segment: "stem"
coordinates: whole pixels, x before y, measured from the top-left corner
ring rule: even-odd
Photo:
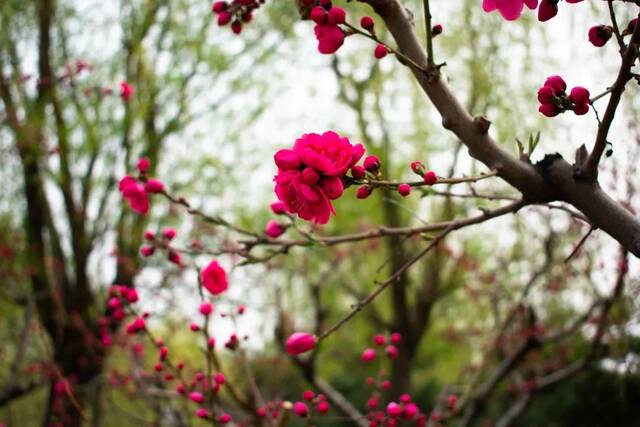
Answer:
[[[426,32],[426,37],[427,53],[428,65],[434,65],[433,45],[432,22],[431,24],[432,18],[430,8],[429,0],[424,0],[424,9]]]

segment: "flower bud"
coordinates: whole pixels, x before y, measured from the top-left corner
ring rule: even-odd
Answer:
[[[365,158],[364,163],[364,167],[368,172],[372,172],[373,173],[379,170],[381,165],[380,161],[378,157],[374,155],[370,155]]]
[[[395,402],[391,402],[387,405],[386,409],[386,413],[391,417],[397,417],[402,414],[402,409],[400,405]]]
[[[212,7],[212,12],[217,14],[227,9],[228,5],[226,1],[215,1]]]
[[[316,6],[311,10],[310,17],[313,22],[317,24],[322,24],[326,23],[327,20],[326,11],[323,7],[319,6]]]
[[[307,352],[311,350],[315,347],[316,341],[315,336],[305,332],[295,332],[287,339],[286,346],[286,350],[289,355],[295,356]]]
[[[572,89],[569,96],[572,102],[576,104],[588,104],[590,99],[590,94],[587,89],[583,87],[577,86]]]
[[[285,230],[278,222],[274,220],[270,220],[267,224],[264,231],[267,236],[274,239],[282,235],[285,231]]]
[[[370,16],[363,16],[360,21],[360,26],[364,29],[368,31],[372,31],[374,28],[374,21],[372,17]]]
[[[357,189],[356,196],[359,199],[364,199],[368,198],[371,194],[373,190],[371,187],[367,186],[362,186]]]
[[[299,417],[303,418],[307,417],[308,413],[308,409],[307,405],[303,402],[299,401],[294,403],[293,408],[294,413]]]
[[[203,315],[207,316],[211,314],[213,312],[213,308],[212,304],[208,302],[203,302],[205,303],[200,304],[199,308],[199,312]]]
[[[363,179],[366,175],[366,171],[364,167],[356,165],[351,168],[351,174],[354,179],[359,180]]]
[[[330,408],[330,406],[328,402],[324,401],[320,401],[317,405],[316,408],[317,412],[323,415],[329,412]]]
[[[148,157],[143,157],[139,159],[137,164],[137,168],[140,173],[146,173],[150,166],[150,161]]]
[[[559,114],[559,110],[555,105],[551,104],[541,104],[538,109],[540,113],[547,117],[554,117],[558,115]]]
[[[429,185],[433,185],[437,183],[438,182],[438,178],[435,172],[433,171],[427,171],[423,177],[425,184]]]
[[[613,32],[613,28],[611,26],[603,25],[598,25],[590,28],[588,32],[588,39],[593,45],[597,47],[601,47],[605,45],[609,40],[612,36]]]
[[[370,362],[376,359],[376,352],[375,350],[371,348],[366,348],[363,352],[361,356],[361,360],[364,362]]]
[[[388,50],[386,46],[382,44],[378,44],[375,48],[374,51],[374,55],[376,59],[381,59],[388,55]],[[366,167],[366,159],[365,161],[365,169]]]
[[[165,239],[170,240],[171,240],[176,237],[176,232],[174,228],[170,227],[169,227],[162,229],[162,235]]]
[[[405,183],[398,185],[398,192],[401,196],[405,197],[409,195],[411,192],[411,187],[409,184]]]
[[[344,24],[346,20],[346,13],[344,9],[340,7],[332,7],[328,12],[328,23],[330,24],[337,25]]]
[[[191,392],[189,395],[189,399],[196,403],[200,403],[204,402],[205,399],[203,394],[199,392]]]
[[[423,176],[426,170],[424,164],[420,161],[412,161],[410,165],[412,171],[416,174],[420,176]]]
[[[556,95],[562,94],[566,90],[567,86],[566,82],[564,81],[562,77],[557,75],[554,75],[547,78],[544,85],[550,87],[554,90]]]

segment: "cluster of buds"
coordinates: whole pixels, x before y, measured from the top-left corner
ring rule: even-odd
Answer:
[[[167,251],[169,261],[178,265],[181,265],[181,260],[180,255],[178,252],[171,248],[170,244],[176,235],[175,229],[171,227],[166,227],[161,232],[160,238],[152,231],[148,230],[144,232],[144,237],[147,243],[140,248],[140,254],[144,257],[150,257],[155,253],[156,247]]]
[[[362,166],[357,165],[352,167],[350,172],[353,179],[357,181],[363,180],[367,177],[375,178],[379,178],[381,173],[381,163],[378,157],[374,155],[370,155],[365,158]],[[358,188],[355,196],[359,199],[366,199],[372,194],[374,187],[367,185],[365,185]]]
[[[149,194],[156,194],[163,193],[165,189],[164,185],[160,180],[148,177],[147,174],[150,167],[150,160],[146,157],[142,157],[137,164],[137,169],[139,173],[138,178],[128,175],[121,179],[119,183],[119,189],[124,199],[128,201],[131,208],[136,212],[142,215],[147,214],[150,208],[149,198]]]
[[[588,32],[588,39],[593,45],[597,47],[601,47],[605,45],[611,38],[614,32],[614,28],[609,25],[595,25],[590,28]],[[637,18],[630,21],[627,27],[620,35],[624,37],[632,34],[635,28],[637,22]]]
[[[387,357],[391,359],[397,358],[399,351],[396,345],[401,342],[402,338],[399,333],[392,333],[388,339],[384,334],[379,334],[375,335],[373,341],[375,346],[367,348],[361,353],[361,360],[366,363],[372,362],[378,358],[378,349],[384,348],[384,352]]]
[[[314,413],[318,415],[325,415],[330,411],[330,406],[325,395],[321,394],[316,395],[312,390],[306,390],[303,394],[301,401],[297,401],[290,406],[290,408],[294,414],[301,418],[311,419]],[[309,410],[309,404],[312,408],[312,411]],[[288,402],[283,403],[287,406]]]
[[[307,7],[312,7],[309,16],[312,21],[316,24],[314,30],[318,43],[318,51],[323,54],[333,54],[344,44],[345,33],[339,26],[346,23],[346,11],[342,8],[333,6],[330,0],[322,0],[315,2],[312,0],[303,1]]]
[[[217,24],[220,26],[224,26],[231,23],[230,27],[235,34],[240,34],[243,27],[243,23],[249,23],[253,17],[253,12],[266,2],[263,0],[233,0],[231,1],[217,1],[213,3],[212,12],[217,15]]]
[[[590,94],[586,88],[578,86],[573,88],[569,94],[566,93],[567,85],[565,81],[559,76],[551,76],[546,79],[544,84],[538,91],[537,97],[540,103],[539,112],[548,117],[554,117],[561,113],[569,110],[573,111],[576,115],[585,115],[589,110]]]

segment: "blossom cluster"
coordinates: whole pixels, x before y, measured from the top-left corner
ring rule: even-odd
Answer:
[[[507,20],[517,20],[521,15],[525,5],[531,10],[538,8],[538,20],[544,22],[549,20],[557,15],[558,11],[558,4],[560,0],[541,0],[538,6],[538,0],[483,0],[483,9],[487,12],[491,12],[497,10]],[[578,3],[584,0],[566,0],[567,3]]]
[[[217,24],[220,26],[224,26],[230,23],[231,30],[236,34],[241,34],[243,27],[243,23],[249,23],[253,18],[253,12],[261,6],[266,0],[232,0],[230,1],[217,1],[213,3],[212,12],[217,15]]]
[[[392,382],[386,377],[386,372],[381,366],[377,375],[367,377],[365,381],[366,385],[373,388],[366,403],[366,416],[369,421],[369,425],[374,427],[407,425],[426,426],[428,418],[437,423],[445,415],[456,408],[457,396],[453,395],[447,395],[445,405],[440,405],[441,409],[429,411],[420,407],[418,403],[412,401],[410,394],[406,393],[401,394],[397,400],[384,400],[393,386]],[[395,359],[399,353],[398,346],[402,340],[402,335],[398,333],[385,334],[379,333],[373,337],[373,347],[366,348],[361,355],[361,359],[365,364],[370,364],[376,360],[379,353],[384,352],[389,359]]]
[[[539,112],[548,117],[553,117],[565,111],[571,110],[577,115],[584,115],[589,111],[590,93],[586,88],[578,86],[573,88],[569,94],[566,94],[567,84],[560,76],[555,75],[547,78],[543,86],[539,88],[537,97],[540,103]]]
[[[123,197],[128,201],[131,208],[136,212],[143,215],[147,214],[150,208],[149,194],[154,194],[163,193],[165,189],[164,185],[160,180],[147,177],[147,173],[150,166],[150,162],[148,158],[144,157],[138,161],[137,167],[139,174],[138,178],[128,175],[121,179],[119,183],[119,190]]]
[[[331,202],[339,198],[343,194],[346,174],[349,170],[353,170],[365,151],[361,144],[352,145],[348,138],[342,137],[335,132],[329,131],[322,134],[311,133],[305,134],[298,138],[292,148],[279,150],[274,156],[274,160],[278,168],[278,173],[274,178],[276,195],[288,213],[297,214],[300,218],[320,224],[326,224],[329,220],[331,214],[335,215],[335,210]]]

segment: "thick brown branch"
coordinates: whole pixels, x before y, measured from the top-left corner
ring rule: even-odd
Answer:
[[[586,215],[594,225],[610,235],[636,256],[640,258],[640,222],[621,205],[606,195],[596,183],[585,183],[575,179],[572,166],[558,156],[551,157],[542,165],[534,165],[518,159],[498,146],[487,132],[487,120],[481,118],[475,119],[466,111],[437,70],[429,69],[427,56],[416,35],[409,15],[398,0],[359,0],[372,6],[383,19],[394,38],[400,51],[420,67],[410,67],[419,84],[441,115],[444,127],[452,131],[468,149],[471,156],[486,165],[489,169],[497,171],[499,176],[522,193],[525,200],[536,202],[546,202],[556,200],[568,201]],[[627,53],[630,58],[636,54]]]

